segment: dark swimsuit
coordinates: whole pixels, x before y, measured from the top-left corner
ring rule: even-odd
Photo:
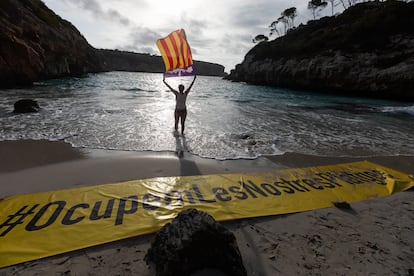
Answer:
[[[179,115],[183,115],[187,113],[187,110],[185,109],[175,109],[175,113]]]

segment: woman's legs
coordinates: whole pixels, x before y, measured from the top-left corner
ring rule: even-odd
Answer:
[[[180,118],[179,111],[176,110],[174,114],[175,120],[175,131],[179,130],[178,129],[178,125],[179,119]]]
[[[186,118],[187,114],[187,113],[185,110],[183,113],[182,111],[181,118],[181,134],[183,134],[184,133],[185,123]]]
[[[187,111],[178,111],[176,110],[174,114],[175,116],[175,131],[179,130],[178,129],[178,124],[181,119],[181,132],[183,135],[185,127],[185,122],[187,114]]]

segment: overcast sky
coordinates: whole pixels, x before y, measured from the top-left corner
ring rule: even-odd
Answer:
[[[185,29],[192,52],[193,59],[221,64],[225,66],[225,71],[229,72],[237,64],[242,62],[247,51],[253,47],[252,39],[258,34],[269,35],[269,24],[278,18],[283,10],[296,6],[298,15],[294,22],[296,26],[301,22],[305,23],[313,17],[307,7],[308,0],[189,0],[164,0],[160,1],[142,0],[43,0],[49,8],[63,18],[71,22],[83,34],[90,44],[96,48],[100,48],[126,50],[141,53],[160,54],[154,41],[165,36],[177,29]],[[325,10],[330,11],[330,7]]]

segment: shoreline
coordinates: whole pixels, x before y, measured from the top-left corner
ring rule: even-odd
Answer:
[[[8,183],[8,185],[0,185],[0,197],[7,197],[15,194],[43,192],[47,191],[102,184],[157,177],[199,175],[261,172],[291,168],[300,168],[353,162],[366,160],[409,174],[414,174],[414,156],[394,156],[358,157],[329,157],[315,156],[297,153],[286,153],[282,155],[263,156],[253,159],[220,160],[204,158],[185,152],[180,156],[173,152],[143,152],[73,148],[70,144],[60,141],[32,140],[22,140],[18,141],[0,141],[0,153],[3,157],[0,161],[0,183]]]
[[[414,228],[414,189],[389,196],[353,203],[350,210],[339,209],[334,207],[298,213],[227,221],[222,224],[235,234],[248,275],[396,275],[413,275],[414,267],[409,260],[414,259],[414,240],[411,235]],[[24,193],[32,193],[162,176],[238,173],[249,173],[290,168],[298,168],[366,160],[409,174],[414,174],[414,156],[382,156],[366,158],[356,157],[322,157],[291,153],[275,156],[268,156],[250,160],[218,160],[201,158],[185,152],[182,157],[170,152],[130,152],[82,149],[72,148],[69,144],[62,142],[38,141],[29,140],[25,141],[1,141],[0,146],[0,197]],[[0,269],[0,276],[14,275],[64,275],[154,275],[153,268],[145,264],[144,257],[155,234],[149,234],[96,246],[11,266]]]

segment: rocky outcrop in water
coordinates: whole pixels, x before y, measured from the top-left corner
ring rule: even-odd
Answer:
[[[37,101],[30,99],[21,99],[14,103],[14,108],[13,113],[27,113],[38,112],[40,108]]]
[[[0,88],[5,88],[28,85],[40,80],[70,76],[78,76],[87,73],[117,70],[130,71],[163,72],[164,68],[160,57],[125,52],[106,50],[100,50],[93,48],[74,26],[69,22],[59,17],[40,0],[0,0]],[[224,66],[200,62],[201,66],[197,71],[200,76],[204,74],[222,76],[224,75]]]
[[[414,100],[414,2],[408,2],[389,1],[387,2],[370,2],[357,5],[348,9],[338,16],[323,18],[292,30],[288,34],[273,41],[260,43],[247,53],[243,62],[234,69],[227,78],[231,80],[304,90],[308,90],[333,94],[353,95],[404,100]]]

